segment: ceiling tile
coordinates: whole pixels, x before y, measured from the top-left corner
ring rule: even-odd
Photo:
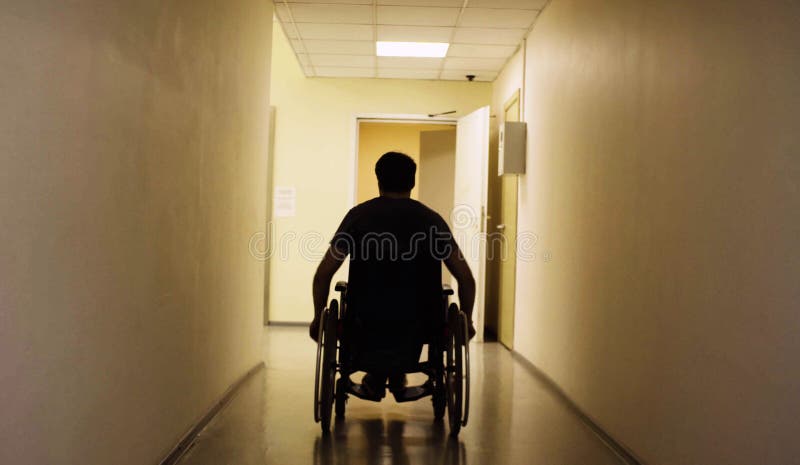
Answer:
[[[499,71],[505,63],[506,59],[504,58],[446,58],[444,65],[444,70],[484,70]]]
[[[369,25],[326,24],[309,23],[301,23],[297,24],[302,39],[319,39],[342,40],[373,40],[373,27]]]
[[[477,57],[486,58],[507,58],[516,51],[517,46],[511,45],[486,45],[464,44],[451,44],[449,48],[447,56],[450,57],[468,57],[473,58]]]
[[[305,49],[312,54],[336,54],[359,55],[375,55],[375,42],[364,40],[363,41],[341,40],[309,40],[304,40]]]
[[[449,7],[460,8],[464,2],[463,0],[378,0],[376,4],[381,5],[408,6],[435,7]]]
[[[470,0],[468,5],[471,7],[498,8],[525,9],[542,10],[546,4],[548,0]]]
[[[454,26],[458,16],[459,8],[422,7],[380,6],[377,9],[377,23],[382,25],[386,24],[395,25],[441,26]]]
[[[454,28],[450,27],[430,27],[408,26],[400,26],[382,25],[377,28],[378,40],[385,41],[400,41],[423,42],[449,42]]]
[[[439,70],[413,69],[385,69],[379,68],[377,75],[380,78],[411,79],[437,79],[439,74]]]
[[[317,76],[324,77],[358,77],[371,78],[375,77],[375,72],[373,68],[360,68],[338,67],[315,67]]]
[[[378,67],[382,69],[394,68],[401,69],[434,69],[438,70],[441,66],[443,59],[439,58],[420,58],[398,57],[378,57]]]
[[[464,28],[460,27],[456,29],[453,43],[474,44],[499,45],[518,45],[524,36],[526,29],[498,29],[476,28]]]
[[[493,71],[457,70],[446,70],[441,73],[441,79],[448,80],[461,80],[466,81],[466,75],[471,74],[476,76],[474,80],[489,82],[494,81],[498,73]]]
[[[396,0],[276,0],[275,14],[291,43],[305,76],[465,80],[465,74],[475,74],[478,81],[493,81],[509,56],[517,50],[520,42],[547,0],[468,0]],[[451,43],[447,58],[375,57],[375,33],[378,40],[395,41],[443,42]],[[456,29],[455,24],[465,2],[466,6]],[[377,28],[371,24],[376,13]]]
[[[375,56],[355,55],[336,55],[332,54],[328,55],[322,54],[320,55],[311,55],[311,61],[315,67],[359,67],[363,68],[372,67],[375,65]]]
[[[481,8],[467,8],[463,14],[459,25],[463,27],[515,28],[522,28],[526,29],[530,27],[539,12],[532,10],[491,9]]]
[[[290,6],[291,13],[295,22],[321,23],[360,24],[372,24],[372,6],[354,5],[306,4],[294,4]]]

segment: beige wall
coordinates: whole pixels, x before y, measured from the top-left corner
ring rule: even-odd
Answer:
[[[361,114],[387,113],[396,114],[426,114],[457,109],[457,117],[490,103],[491,83],[373,79],[305,78],[282,32],[277,25],[274,34],[274,70],[271,89],[271,103],[276,106],[276,124],[274,186],[294,186],[297,190],[297,212],[295,217],[274,219],[273,245],[275,253],[270,262],[271,275],[269,309],[272,321],[310,321],[313,314],[311,295],[311,281],[314,271],[328,240],[355,199],[355,116]],[[281,257],[281,243],[285,244],[285,256]]]
[[[449,129],[432,131],[423,131],[420,135],[420,158],[418,175],[419,200],[438,213],[450,224],[454,206],[456,133],[455,127],[449,125]]]
[[[0,16],[0,93],[4,102],[0,106],[0,214],[3,224],[0,233],[0,464],[155,464],[230,385],[260,360],[260,348],[263,265],[248,256],[248,237],[265,223],[265,166],[272,8],[270,2],[237,0],[222,5],[209,1],[135,2],[37,2],[5,1]]]
[[[359,141],[358,139],[356,202],[360,203],[378,196],[379,192],[374,167],[381,155],[389,151],[397,151],[407,154],[418,163],[417,184],[419,184],[420,172],[419,168],[420,132],[452,129],[452,126],[440,124],[386,123],[377,123],[361,122],[359,126]],[[412,198],[419,199],[419,185],[412,190]]]
[[[800,450],[796,437],[800,415],[800,373],[797,368],[800,351],[800,247],[800,130],[800,27],[800,3],[788,1],[752,2],[679,0],[669,2],[554,0],[540,17],[527,43],[525,114],[529,125],[527,174],[521,178],[519,230],[539,234],[537,261],[518,263],[516,348],[551,376],[585,411],[650,464],[781,464],[795,462]]]
[[[521,47],[507,62],[493,83],[491,107],[492,111],[492,115],[497,115],[492,120],[491,129],[494,134],[499,130],[499,125],[504,122],[504,104],[518,91],[522,91],[523,84],[524,62],[524,54]],[[491,174],[496,176],[497,171],[495,167]]]

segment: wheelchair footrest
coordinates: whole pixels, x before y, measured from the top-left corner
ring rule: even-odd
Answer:
[[[392,391],[395,400],[399,403],[415,401],[432,394],[433,390],[431,383],[426,383],[420,386],[414,386],[403,388],[402,390]],[[354,383],[350,383],[348,387],[347,392],[363,400],[379,402],[383,399],[384,395],[372,392],[361,384]]]
[[[384,396],[380,394],[373,393],[369,390],[365,388],[362,384],[350,383],[348,387],[347,392],[363,400],[371,401],[376,402],[380,402]]]
[[[431,383],[426,382],[424,385],[418,386],[407,387],[402,390],[393,392],[395,399],[398,403],[414,401],[430,395],[433,393],[433,387]]]

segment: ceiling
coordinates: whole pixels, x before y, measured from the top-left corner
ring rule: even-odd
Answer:
[[[306,76],[462,80],[470,73],[480,81],[493,81],[508,59],[515,51],[548,0],[327,0],[323,2],[311,0],[275,0],[276,15],[289,39]],[[450,46],[446,58],[376,57],[374,41],[431,42],[448,42]]]

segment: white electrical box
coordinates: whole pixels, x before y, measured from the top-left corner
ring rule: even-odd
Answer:
[[[515,174],[525,174],[526,145],[526,139],[527,131],[525,122],[505,122],[500,127],[499,135],[498,168],[498,175]]]

